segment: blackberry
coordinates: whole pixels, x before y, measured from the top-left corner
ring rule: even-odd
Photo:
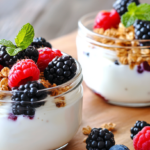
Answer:
[[[30,44],[36,48],[47,47],[52,48],[52,45],[43,38],[41,37],[36,37],[38,38],[34,38],[33,42]]]
[[[135,32],[135,38],[141,40],[146,40],[150,39],[150,21],[136,20],[134,24]],[[150,46],[150,42],[140,42],[140,46]]]
[[[15,56],[11,56],[7,53],[6,48],[5,46],[1,46],[0,51],[0,64],[4,66],[10,67],[11,68],[17,61],[18,60],[19,60],[27,58],[34,60],[36,62],[37,62],[39,54],[38,50],[31,46],[30,46],[26,49],[22,51],[21,51],[16,55]]]
[[[93,128],[86,141],[86,145],[87,143],[86,148],[88,150],[109,150],[114,144],[115,146],[115,143],[114,136],[112,132],[107,130],[108,129],[97,128]]]
[[[28,48],[21,52],[24,53],[24,57],[30,59],[31,59],[36,63],[38,59],[39,55],[39,54],[38,50],[34,47],[33,46],[29,46]]]
[[[131,128],[130,133],[131,131],[131,136],[130,136],[132,140],[135,136],[136,136],[136,134],[140,131],[146,126],[150,126],[150,124],[146,123],[148,122],[142,121],[136,121],[135,125]]]
[[[47,92],[45,91],[39,91],[46,88],[42,84],[35,81],[31,81],[33,82],[29,82],[24,85],[20,85],[19,88],[13,88],[13,92],[12,99],[14,102],[12,105],[12,111],[14,115],[24,115],[33,116],[35,113],[35,108],[39,107],[45,104],[45,102],[43,102],[39,101],[47,97]]]
[[[44,71],[44,75],[47,80],[49,80],[49,82],[53,84],[53,83],[57,83],[55,84],[59,85],[68,81],[74,77],[76,73],[77,68],[75,60],[70,56],[66,55],[67,56],[58,57],[54,58],[48,65]]]
[[[127,12],[128,11],[127,8],[130,3],[135,2],[137,6],[138,5],[140,4],[139,0],[116,0],[116,1],[113,5],[114,8],[119,14],[121,16]]]

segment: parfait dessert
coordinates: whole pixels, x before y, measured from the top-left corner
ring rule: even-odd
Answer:
[[[117,0],[113,5],[113,9],[110,11],[103,10],[97,13],[91,13],[84,16],[78,23],[79,27],[77,39],[77,43],[78,57],[83,69],[84,80],[88,87],[91,89],[99,96],[109,103],[120,105],[129,106],[145,106],[150,105],[150,85],[148,81],[150,80],[150,10],[150,5],[146,3],[141,3],[137,0]]]
[[[1,131],[0,138],[0,150],[44,150],[61,148],[65,147],[75,134],[80,126],[82,112],[82,100],[83,92],[81,83],[82,81],[82,73],[80,65],[74,58],[56,49],[52,49],[52,45],[43,38],[34,38],[34,30],[31,24],[28,23],[22,27],[15,39],[15,46],[11,41],[3,39],[0,42],[1,46],[0,51],[0,123]]]

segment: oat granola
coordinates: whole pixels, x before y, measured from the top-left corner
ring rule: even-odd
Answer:
[[[135,40],[134,27],[132,26],[125,28],[122,23],[120,23],[117,29],[113,28],[105,30],[101,28],[99,29],[94,29],[94,33],[95,32],[102,35],[114,38],[116,38],[119,40],[113,39],[115,40],[108,38],[109,39],[95,36],[94,39],[97,41],[107,45],[111,45],[120,46],[120,48],[104,47],[105,48],[109,49],[113,51],[116,51],[117,57],[119,57],[120,64],[121,63],[125,65],[129,65],[131,70],[132,69],[133,69],[135,65],[140,65],[142,62],[147,61],[150,66],[150,49],[146,49],[136,48],[134,47],[139,47],[139,42],[137,41],[132,41]],[[126,48],[129,47],[131,48]]]

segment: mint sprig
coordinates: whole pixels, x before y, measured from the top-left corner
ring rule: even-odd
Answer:
[[[24,25],[19,32],[15,39],[16,46],[10,41],[9,40],[1,39],[0,41],[0,45],[2,45],[6,46],[6,50],[7,52],[10,56],[14,56],[19,52],[25,49],[33,42],[34,34],[34,29],[32,25],[28,23]]]
[[[134,24],[135,20],[140,19],[138,20],[150,21],[150,5],[146,3],[141,4],[137,6],[135,2],[134,2],[128,5],[128,12],[127,12],[121,17],[121,21],[125,27],[128,27]]]
[[[15,44],[16,42],[17,47],[24,49],[25,49],[32,43],[34,36],[34,29],[32,25],[28,23],[26,24],[25,24],[19,32],[15,39]]]

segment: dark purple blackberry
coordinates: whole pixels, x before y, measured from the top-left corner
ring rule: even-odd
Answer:
[[[12,105],[12,111],[14,115],[24,115],[33,116],[35,112],[35,108],[39,107],[45,104],[45,102],[43,102],[39,101],[47,97],[47,92],[45,91],[39,91],[46,88],[42,85],[44,84],[39,83],[36,81],[31,81],[33,82],[29,82],[24,85],[20,85],[18,89],[14,88],[12,92],[13,92],[12,99],[15,102]]]
[[[41,37],[36,37],[38,38],[34,38],[33,42],[30,44],[36,48],[47,47],[52,48],[52,45],[43,38]]]
[[[107,130],[108,129],[97,128],[93,128],[86,141],[86,145],[87,143],[86,148],[88,150],[109,150],[114,144],[115,146],[115,143],[114,136],[112,132]]]
[[[49,80],[49,82],[53,84],[53,83],[57,83],[55,84],[59,85],[68,81],[74,77],[76,73],[77,68],[75,60],[70,56],[64,56],[64,55],[61,57],[57,57],[52,60],[48,65],[44,71],[44,75],[47,80]]]
[[[31,46],[30,46],[26,49],[22,51],[20,51],[17,55],[13,56],[11,56],[7,53],[6,48],[5,46],[1,46],[0,51],[0,64],[4,66],[9,67],[11,68],[17,61],[18,60],[24,59],[26,58],[31,59],[36,62],[37,62],[39,54],[38,50]]]
[[[141,40],[149,40],[150,38],[150,21],[148,21],[136,20],[134,24],[135,32],[135,38]],[[150,46],[150,42],[140,42],[140,46]]]
[[[23,53],[24,53],[24,57],[30,59],[31,59],[36,63],[38,59],[39,55],[39,54],[38,50],[34,47],[33,46],[29,46],[28,48],[23,51],[20,52]],[[22,55],[23,55],[23,54],[22,53]]]
[[[130,133],[131,131],[131,136],[130,136],[132,140],[135,136],[136,136],[136,134],[140,131],[146,126],[150,126],[150,124],[146,123],[148,122],[142,121],[136,121],[135,125],[131,128]]]
[[[121,16],[127,12],[128,11],[127,8],[130,3],[135,2],[137,6],[138,5],[140,4],[139,0],[116,0],[116,1],[113,5],[114,8],[119,14]]]

